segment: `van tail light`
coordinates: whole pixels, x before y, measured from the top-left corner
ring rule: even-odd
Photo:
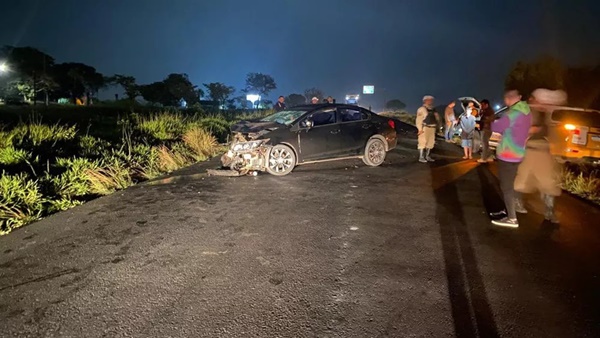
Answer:
[[[395,122],[392,120],[388,120],[388,125],[393,129],[395,129]]]
[[[570,131],[575,130],[578,128],[575,125],[571,124],[565,124],[564,127],[565,129]]]

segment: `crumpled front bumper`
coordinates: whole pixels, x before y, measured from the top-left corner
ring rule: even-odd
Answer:
[[[243,175],[257,171],[266,171],[267,162],[271,146],[266,144],[268,140],[265,140],[260,146],[250,149],[238,150],[234,150],[238,144],[248,142],[242,135],[236,135],[236,136],[230,145],[229,149],[221,158],[221,163],[223,167],[239,173]]]

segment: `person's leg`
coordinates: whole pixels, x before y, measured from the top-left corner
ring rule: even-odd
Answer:
[[[518,168],[518,163],[513,163],[502,161],[498,161],[498,173],[500,182],[500,186],[503,194],[505,206],[506,206],[507,217],[512,220],[516,220],[515,199],[514,182],[516,177],[516,173]]]
[[[493,219],[491,223],[495,225],[502,226],[517,228],[519,226],[518,221],[516,217],[516,212],[514,206],[514,192],[511,187],[509,173],[505,172],[500,180],[500,184],[503,192],[506,209],[506,213],[500,212],[494,213],[490,213],[490,216],[495,217],[499,216],[506,215],[505,217],[498,219]]]
[[[433,148],[435,144],[435,137],[436,133],[435,128],[425,128],[426,132],[425,131],[427,141],[426,144],[426,152],[425,157],[426,161],[430,162],[434,162],[430,155],[431,151]]]
[[[543,195],[544,202],[545,206],[545,209],[544,218],[552,223],[556,224],[560,223],[555,213],[555,196],[544,194]]]
[[[423,132],[419,135],[418,136],[418,148],[420,156],[419,157],[419,162],[427,162],[424,157],[426,141],[425,135],[425,131],[423,129]]]
[[[487,160],[490,156],[489,142],[491,137],[491,130],[483,130],[482,133],[483,137],[482,142],[482,152],[481,159],[483,160]]]
[[[539,151],[535,161],[536,169],[535,174],[536,178],[536,182],[538,182],[538,189],[542,192],[542,196],[545,206],[544,218],[552,223],[558,224],[559,222],[555,212],[555,197],[561,194],[559,175],[558,169],[555,160],[549,151]]]
[[[473,140],[469,140],[468,154],[468,158],[471,159],[472,159],[473,149]]]

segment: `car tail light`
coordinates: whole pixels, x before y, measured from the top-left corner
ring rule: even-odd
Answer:
[[[393,129],[395,129],[395,122],[392,120],[388,120],[388,125]]]
[[[565,124],[564,127],[567,131],[568,130],[572,131],[577,129],[577,127],[575,125],[571,124]]]

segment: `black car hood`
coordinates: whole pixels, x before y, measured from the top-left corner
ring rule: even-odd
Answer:
[[[273,122],[267,122],[255,120],[253,121],[241,121],[235,124],[231,128],[231,132],[239,132],[244,134],[257,133],[263,134],[270,131],[280,128],[283,125]]]

